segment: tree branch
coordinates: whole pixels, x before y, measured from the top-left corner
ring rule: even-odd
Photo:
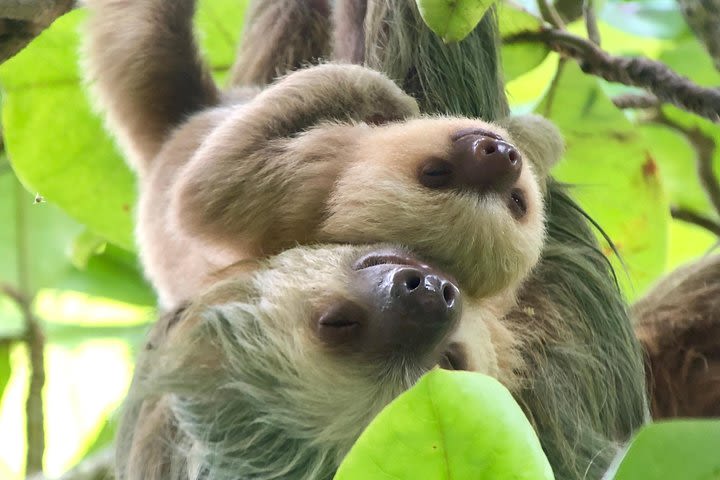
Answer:
[[[543,19],[550,24],[559,29],[564,29],[564,23],[559,14],[551,3],[547,0],[537,0],[538,8]]]
[[[14,301],[20,310],[24,320],[25,328],[23,339],[27,345],[31,369],[30,382],[26,403],[26,430],[27,440],[26,473],[31,474],[42,470],[42,461],[45,448],[44,415],[42,392],[45,381],[44,356],[45,338],[39,322],[32,312],[31,301],[21,292],[9,285],[2,283],[0,287],[0,291]]]
[[[42,470],[42,461],[45,449],[44,414],[42,391],[45,383],[44,355],[45,341],[41,326],[38,320],[32,312],[32,302],[30,282],[28,261],[31,254],[28,250],[27,203],[24,189],[19,182],[15,182],[16,217],[17,279],[17,288],[7,284],[1,284],[2,291],[15,302],[21,311],[24,322],[24,338],[28,351],[30,370],[29,386],[26,403],[26,432],[27,442],[26,465],[26,473],[31,474]]]
[[[626,94],[624,95],[619,95],[612,98],[612,101],[617,108],[624,109],[639,109],[658,108],[661,103],[655,96],[647,94]]]
[[[717,222],[709,218],[690,210],[679,207],[671,207],[671,216],[676,219],[701,227],[720,237],[720,223]]]
[[[707,51],[713,60],[716,69],[720,70],[720,0],[676,0],[687,23],[698,39],[705,47]]]
[[[74,7],[74,0],[3,0],[0,4],[0,64],[20,51],[33,39],[49,26],[59,17]]]
[[[552,106],[554,102],[555,96],[557,92],[560,78],[564,69],[566,63],[566,59],[560,58],[558,62],[558,66],[554,76],[549,87],[546,95],[545,106],[543,112],[543,116],[549,117],[552,110]]]
[[[716,122],[720,122],[720,89],[702,87],[675,72],[662,63],[646,58],[613,56],[588,40],[565,31],[547,27],[538,31],[524,31],[505,38],[505,43],[539,42],[543,43],[553,50],[578,61],[584,72],[598,76],[612,82],[645,88],[663,102],[667,102]]]
[[[598,46],[601,44],[601,39],[594,10],[593,0],[583,0],[583,12],[586,26],[586,30],[589,38],[591,42]]]

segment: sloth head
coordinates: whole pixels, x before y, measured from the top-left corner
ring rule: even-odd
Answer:
[[[168,336],[139,363],[139,370],[151,370],[145,381],[153,395],[163,395],[183,441],[174,439],[173,444],[182,444],[189,469],[208,470],[211,478],[324,478],[330,475],[366,425],[393,398],[411,386],[424,373],[438,364],[447,368],[464,368],[461,352],[454,351],[449,339],[458,326],[464,303],[453,278],[397,247],[298,247],[271,258],[254,271],[217,285],[186,308],[168,331]]]
[[[348,167],[341,175],[330,198],[327,218],[321,229],[321,238],[356,243],[370,240],[400,243],[408,246],[455,275],[464,289],[473,296],[487,296],[517,285],[537,262],[544,239],[544,215],[541,191],[548,169],[561,155],[562,143],[556,129],[539,117],[523,117],[510,121],[508,125],[529,148],[523,149],[504,128],[478,120],[439,117],[414,119],[374,127],[358,128],[346,154],[352,156]]]

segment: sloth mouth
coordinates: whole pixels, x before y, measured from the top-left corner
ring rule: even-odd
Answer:
[[[481,128],[468,128],[457,131],[451,138],[453,142],[457,141],[467,136],[474,135],[480,135],[498,140],[504,140],[501,136],[489,130]]]
[[[357,271],[381,265],[392,265],[405,266],[426,267],[428,266],[407,254],[403,252],[396,252],[388,251],[386,252],[374,252],[364,256],[357,261],[353,266],[353,269]]]
[[[460,370],[468,370],[467,360],[463,346],[457,343],[451,343],[441,355],[438,365],[442,369],[459,371]]]

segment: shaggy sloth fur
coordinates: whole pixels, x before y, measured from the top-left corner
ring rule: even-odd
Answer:
[[[618,286],[611,266],[600,248],[590,225],[596,225],[569,195],[567,187],[549,179],[546,197],[547,235],[540,261],[521,287],[518,302],[504,320],[527,333],[523,351],[526,369],[524,386],[515,393],[536,429],[558,479],[600,479],[622,443],[649,418],[640,349],[633,332],[626,305]],[[345,31],[362,37],[364,64],[386,73],[417,100],[422,112],[476,116],[487,119],[500,119],[507,115],[508,107],[499,70],[497,24],[494,12],[487,14],[469,37],[456,44],[446,45],[425,26],[413,0],[338,0],[338,4],[353,3],[365,5],[366,15],[354,29],[345,25]],[[335,52],[341,58],[351,58],[347,52]]]
[[[512,388],[537,430],[558,479],[600,478],[621,443],[646,419],[642,363],[627,313],[610,267],[588,225],[588,219],[560,185],[550,179],[546,194],[547,238],[540,261],[521,286],[518,303],[503,302],[498,314],[513,307],[501,324],[519,339],[513,346],[521,361],[512,365]],[[106,2],[114,11],[103,10],[105,2],[88,2],[98,10],[93,21],[90,57],[102,99],[141,176],[141,188],[167,195],[176,176],[158,176],[156,183],[145,181],[163,144],[189,114],[219,103],[221,97],[198,62],[190,27],[192,2],[144,2],[134,16],[125,2]],[[349,42],[355,53],[334,52],[340,58],[358,60],[358,45],[364,46],[361,56],[367,65],[386,73],[417,100],[422,113],[502,119],[508,112],[498,68],[496,22],[492,14],[485,17],[473,34],[460,44],[445,46],[424,27],[413,0],[381,0],[356,5],[354,13],[336,18],[362,18],[361,27],[351,21],[337,28],[358,36]],[[309,114],[301,128],[286,128],[281,118],[272,117],[268,128],[281,128],[279,151],[305,137],[296,133],[318,124],[318,118],[334,120],[321,128],[362,127],[375,133],[388,131],[398,124],[391,122],[374,128],[365,121],[385,121],[416,116],[414,104],[386,79],[373,73],[388,94],[366,111],[352,110],[349,118],[325,111]],[[483,293],[482,281],[462,274],[469,264],[492,267],[498,259],[481,250],[473,257],[452,252],[443,262],[443,248],[423,251],[422,245],[410,245],[458,276],[469,297],[488,298],[489,291],[504,292],[525,277],[538,256],[531,249],[521,251],[522,264],[511,263],[513,275],[496,277],[492,268],[487,275],[496,284]],[[557,158],[553,153],[546,162],[536,160],[558,142],[509,124],[510,138],[534,141],[514,140],[538,170],[527,185],[537,182]],[[198,136],[174,137],[178,151],[194,151],[201,136],[216,126],[233,107],[221,106],[198,117]],[[265,2],[255,2],[249,22],[271,22],[262,12],[290,9],[298,5],[311,8],[307,19],[324,18],[323,2]],[[227,262],[226,245],[220,248],[202,248],[213,253],[209,261],[221,260],[211,268],[205,263],[191,264],[189,271],[207,272]],[[158,225],[171,202],[160,195],[148,208],[148,219]],[[200,261],[183,246],[159,252],[169,261]],[[257,97],[257,91],[237,90],[224,94],[229,99],[252,102],[274,90],[272,86]],[[412,241],[412,237],[392,238],[368,236],[361,241]],[[185,164],[187,156],[168,154],[166,165]],[[276,448],[263,448],[261,461],[275,462],[270,457]],[[415,233],[443,217],[429,216],[434,222],[417,221]],[[221,223],[213,232],[232,233],[233,224]],[[169,20],[171,28],[158,29],[157,20]],[[168,306],[187,295],[166,296]],[[507,239],[508,231],[491,230],[491,234]],[[541,249],[542,233],[530,243]],[[266,132],[259,132],[258,143],[267,143]],[[246,37],[244,47],[252,50],[252,36]],[[265,393],[250,388],[249,393],[272,394],[275,384]],[[201,380],[214,385],[217,380],[208,375]],[[138,51],[143,52],[144,62],[134,62]],[[102,88],[117,89],[103,98]],[[159,52],[163,61],[147,61]],[[264,254],[288,248],[280,244]],[[244,428],[248,425],[227,424],[225,428]],[[172,448],[185,445],[180,438],[177,445],[161,443]],[[320,31],[312,27],[299,27],[299,31]],[[207,477],[200,467],[195,478]],[[185,345],[183,352],[195,351],[192,345]],[[168,35],[159,40],[157,31]],[[367,136],[374,142],[382,136]],[[290,472],[279,469],[279,477]],[[224,277],[237,272],[230,268]],[[157,460],[167,459],[161,451]],[[345,2],[337,0],[338,10]],[[179,228],[170,233],[178,237]]]
[[[665,278],[633,306],[632,313],[635,323],[635,330],[647,356],[646,373],[653,417],[657,419],[677,417],[720,417],[720,255],[713,255],[679,268]]]
[[[118,478],[153,480],[196,479],[330,479],[342,459],[368,423],[392,399],[415,383],[421,375],[437,364],[448,343],[452,325],[427,349],[411,343],[401,350],[394,343],[408,341],[404,328],[384,347],[361,350],[340,348],[318,334],[318,317],[350,298],[372,311],[373,307],[357,299],[357,260],[378,246],[326,246],[293,248],[259,263],[258,269],[220,283],[193,300],[187,307],[164,317],[155,325],[147,349],[139,360],[118,439]],[[507,332],[497,317],[489,316],[484,334],[490,340],[484,354],[495,363],[507,363],[514,354]],[[422,336],[432,338],[434,331],[422,324]],[[470,305],[462,305],[462,313],[477,316]],[[392,306],[383,301],[381,311]]]
[[[197,54],[191,26],[194,1],[151,0],[143,3],[106,0],[92,0],[87,47],[88,77],[94,82],[99,102],[107,112],[108,121],[139,175],[140,189],[137,235],[145,270],[157,289],[163,307],[170,308],[219,280],[225,268],[240,261],[274,254],[297,244],[393,242],[407,245],[453,273],[472,296],[488,296],[516,287],[538,260],[544,232],[543,209],[539,183],[562,153],[562,142],[554,126],[536,116],[507,122],[511,132],[482,120],[461,117],[420,116],[416,102],[382,74],[359,66],[328,64],[297,71],[260,91],[242,82],[263,82],[276,68],[254,65],[252,53],[270,50],[258,32],[278,18],[300,18],[299,31],[323,33],[324,28],[307,26],[324,11],[316,2],[256,2],[241,53],[235,76],[226,92],[219,92]],[[516,146],[526,161],[510,188],[495,192],[454,185],[428,189],[419,178],[437,161],[446,166],[454,160],[459,134],[473,130],[514,143],[515,132],[529,147]],[[278,62],[292,64],[297,60],[294,54],[279,54]],[[277,17],[278,6],[300,13]],[[513,217],[512,204],[521,204],[522,215]]]

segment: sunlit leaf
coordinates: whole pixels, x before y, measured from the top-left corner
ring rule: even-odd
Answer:
[[[553,478],[552,471],[531,425],[509,392],[498,381],[480,374],[468,372],[453,372],[436,369],[426,375],[411,389],[398,397],[377,416],[361,436],[341,465],[335,478],[339,480],[389,479],[402,480],[469,479],[498,480],[511,479],[544,480]]]
[[[9,284],[30,298],[39,288],[50,286],[71,268],[68,254],[71,243],[82,227],[49,202],[34,204],[34,195],[26,191],[17,181],[10,171],[0,175],[0,249],[0,281]]]
[[[641,134],[610,101],[599,87],[596,79],[583,74],[575,63],[568,63],[560,76],[552,103],[546,98],[537,109],[559,125],[566,141],[567,151],[563,160],[553,172],[558,179],[576,185],[572,191],[581,204],[610,236],[628,268],[630,281],[622,274],[618,275],[629,297],[634,297],[664,270],[667,253],[667,235],[669,216],[669,208],[659,177],[659,170],[649,144]],[[607,254],[616,261],[608,247]]]
[[[10,341],[0,339],[0,405],[2,402],[3,394],[10,378],[11,372],[12,372],[10,362]]]
[[[672,271],[678,267],[702,256],[709,252],[718,242],[718,238],[713,234],[707,230],[698,226],[677,220],[670,221],[670,240],[667,267],[667,272]],[[720,250],[715,250],[715,253],[720,253]]]
[[[134,178],[118,155],[113,143],[106,134],[99,118],[94,115],[81,85],[77,56],[79,45],[78,26],[85,12],[77,10],[57,20],[48,31],[39,37],[18,55],[0,67],[0,82],[4,90],[3,101],[3,120],[6,145],[10,159],[19,178],[30,191],[37,191],[47,199],[60,206],[70,215],[112,241],[132,249],[132,208],[134,201]]]
[[[113,142],[103,127],[101,118],[93,112],[81,78],[78,57],[81,24],[87,12],[78,9],[62,17],[23,51],[0,67],[0,83],[3,89],[3,119],[6,146],[14,169],[27,189],[39,193],[59,206],[75,219],[86,225],[95,233],[128,250],[134,249],[132,212],[136,197],[134,176],[126,166]],[[197,16],[203,46],[208,50],[214,73],[223,73],[231,65],[247,1],[207,0],[201,3]]]
[[[74,266],[79,269],[85,269],[91,257],[95,255],[100,254],[104,251],[107,245],[106,239],[86,229],[75,238],[72,245],[71,260]]]
[[[695,480],[710,480],[720,478],[720,456],[717,449],[720,444],[720,420],[685,420],[650,424],[643,428],[633,440],[617,471],[614,480],[665,480],[672,479]]]
[[[430,29],[443,39],[447,43],[460,41],[471,33],[494,2],[494,0],[416,0],[421,16]]]
[[[502,58],[504,78],[509,81],[536,67],[547,57],[549,50],[545,44],[538,42],[526,42],[522,43],[503,44],[501,59]],[[498,8],[498,17],[500,33],[503,39],[522,31],[539,30],[543,23],[540,19],[515,3],[509,2],[502,2]]]
[[[131,304],[153,306],[157,303],[154,292],[143,276],[137,257],[109,244],[103,253],[89,257],[83,270],[73,269],[69,271],[52,286],[58,290],[71,290],[86,293],[93,296],[110,298]]]

